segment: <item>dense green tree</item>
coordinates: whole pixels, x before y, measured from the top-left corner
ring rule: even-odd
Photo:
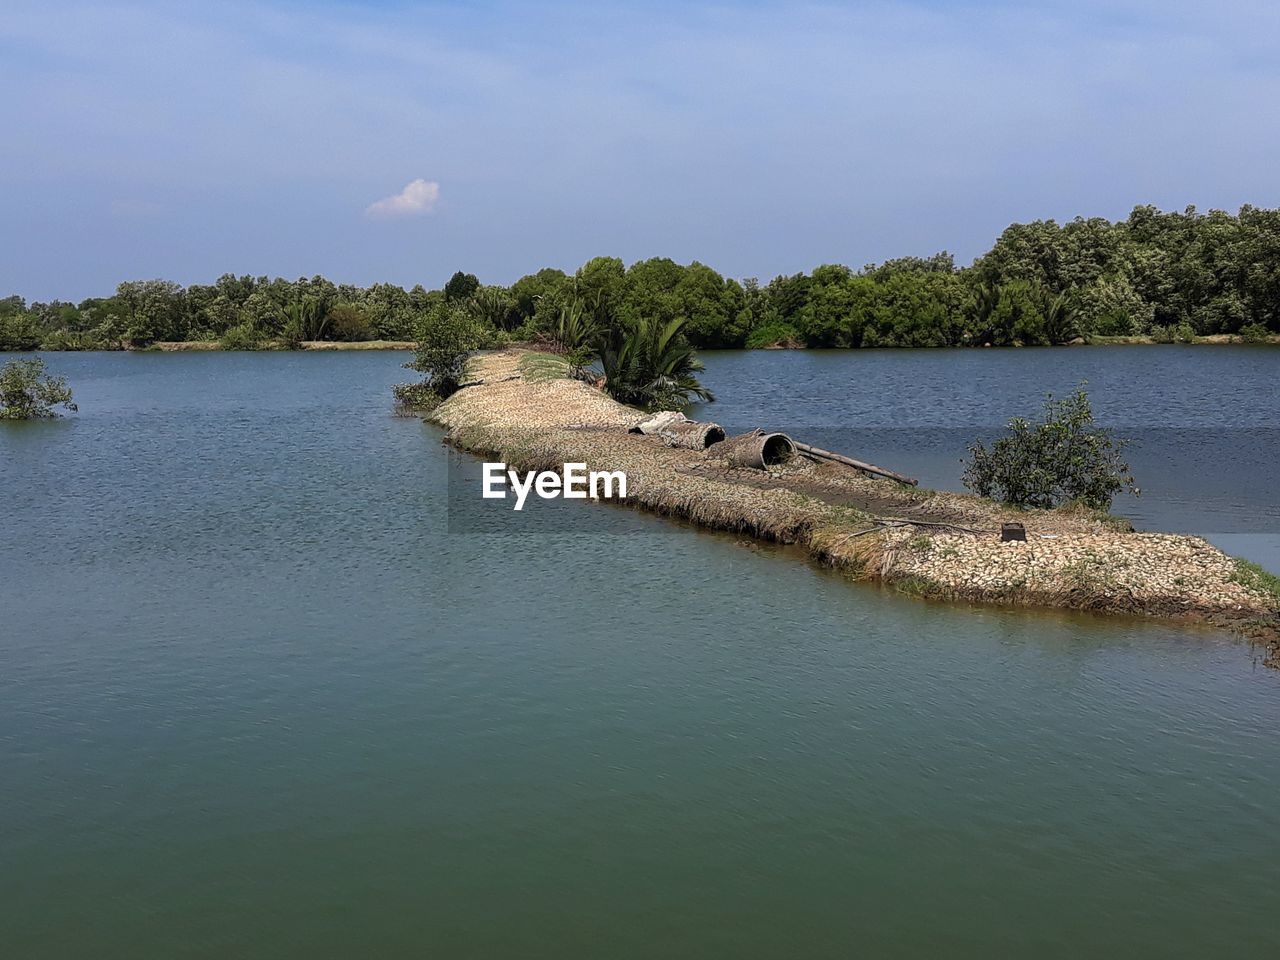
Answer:
[[[684,334],[694,346],[741,346],[741,337],[735,329],[735,321],[744,303],[740,287],[734,281],[727,281],[713,269],[694,260],[683,272],[674,292],[678,305],[678,315],[685,319]]]
[[[595,316],[596,321],[602,324],[609,324],[617,317],[626,293],[626,270],[621,259],[613,257],[598,257],[588,260],[575,274],[572,281],[573,295],[579,298]]]
[[[138,345],[145,345],[157,340],[186,340],[185,291],[178,284],[163,280],[127,281],[118,285],[114,299],[119,312],[114,314],[120,325],[118,338]]]
[[[364,309],[355,303],[344,302],[335,305],[329,312],[330,333],[333,339],[340,341],[355,342],[373,339],[375,335],[374,327]]]
[[[1002,284],[997,290],[997,295],[990,313],[984,318],[976,319],[972,332],[973,341],[980,345],[1007,346],[1016,342],[1035,345],[1042,342],[1045,321],[1044,312],[1046,293],[1043,286],[1032,280],[1014,280]]]
[[[522,339],[556,340],[567,310],[582,315],[593,329],[629,328],[644,319],[663,326],[680,319],[683,340],[698,348],[789,345],[824,347],[1058,344],[1080,337],[1146,335],[1165,340],[1191,340],[1198,334],[1280,335],[1280,211],[1244,207],[1237,213],[1164,212],[1145,205],[1117,223],[1098,218],[1012,224],[972,266],[958,270],[950,253],[896,258],[855,271],[837,263],[774,279],[768,285],[725,278],[706,264],[651,257],[626,267],[619,258],[598,256],[571,274],[551,267],[521,278],[509,288],[480,286],[476,276],[458,271],[442,291],[380,283],[364,288],[316,276],[294,280],[225,274],[213,283],[182,288],[166,281],[123,282],[112,297],[88,299],[77,305],[56,301],[28,304],[18,296],[0,300],[0,349],[144,346],[158,340],[280,341],[288,345],[324,338],[411,339],[422,320],[442,302],[464,306],[483,327]]]
[[[480,286],[478,278],[473,274],[468,274],[458,270],[444,286],[444,297],[447,302],[463,302],[472,296]]]
[[[890,274],[879,282],[867,277],[857,278],[864,284],[859,325],[862,330],[862,345],[886,347],[940,347],[957,345],[963,341],[963,308],[966,292],[960,278],[949,272],[902,270]]]
[[[0,313],[0,351],[24,351],[37,349],[42,343],[42,332],[35,316],[25,310],[25,303],[21,311],[7,312]],[[20,298],[8,298],[11,302]]]
[[[810,277],[802,273],[789,276],[778,276],[769,284],[766,292],[770,300],[770,304],[778,319],[785,321],[792,321],[807,305],[812,281]]]
[[[1154,309],[1136,290],[1131,279],[1125,273],[1100,277],[1076,291],[1076,305],[1081,330],[1102,336],[1130,336],[1149,332],[1154,320]]]
[[[840,265],[826,265],[815,268],[812,274],[804,305],[785,317],[781,308],[777,310],[778,317],[784,321],[789,320],[807,345],[825,347],[855,347],[861,345],[863,328],[866,318],[863,306],[875,281],[855,276],[850,268]],[[798,287],[787,285],[787,295],[791,296]]]
[[[527,323],[534,318],[539,302],[548,297],[559,301],[561,292],[569,285],[570,279],[561,269],[546,268],[536,273],[522,277],[511,286],[511,294],[515,304],[515,312],[520,324]]]

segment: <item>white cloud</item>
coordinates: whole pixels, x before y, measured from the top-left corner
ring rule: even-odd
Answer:
[[[375,218],[386,218],[424,215],[432,212],[439,198],[440,188],[438,183],[419,178],[408,183],[400,193],[381,199],[367,207],[365,212],[367,216]]]

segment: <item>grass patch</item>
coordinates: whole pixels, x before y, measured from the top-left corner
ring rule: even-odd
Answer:
[[[1280,603],[1280,577],[1266,570],[1257,563],[1238,558],[1232,558],[1236,569],[1230,579],[1255,592],[1268,596],[1275,602]]]
[[[565,356],[544,352],[529,352],[521,355],[517,365],[522,377],[531,383],[544,383],[559,379],[572,379],[570,360]]]
[[[1060,574],[1068,595],[1073,598],[1072,606],[1084,609],[1109,609],[1115,606],[1119,582],[1104,560],[1091,552],[1081,559],[1064,567]]]
[[[890,582],[891,587],[900,594],[918,599],[946,599],[951,597],[953,593],[951,589],[914,574],[910,574],[905,576],[893,578]]]
[[[1078,501],[1070,501],[1052,509],[1057,513],[1067,517],[1096,522],[1107,529],[1123,533],[1133,532],[1133,526],[1130,520],[1103,510],[1092,507]]]

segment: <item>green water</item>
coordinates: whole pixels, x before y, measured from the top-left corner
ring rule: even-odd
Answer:
[[[1123,620],[945,607],[849,584],[790,556],[637,516],[628,536],[469,536],[449,532],[442,494],[447,453],[432,428],[388,416],[387,387],[402,375],[397,354],[53,355],[51,364],[74,382],[82,414],[65,422],[0,428],[0,942],[6,957],[991,957],[1276,957],[1280,940],[1280,673],[1259,668],[1248,648],[1219,634]]]

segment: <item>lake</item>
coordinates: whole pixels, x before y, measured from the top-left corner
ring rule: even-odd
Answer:
[[[70,379],[82,412],[59,422],[0,426],[0,936],[10,957],[685,957],[1012,956],[1276,957],[1280,939],[1280,672],[1260,668],[1250,647],[1214,631],[1078,614],[951,607],[849,582],[782,551],[627,513],[628,536],[451,533],[445,491],[453,457],[434,428],[390,415],[389,386],[405,377],[402,353],[46,354],[50,369]],[[1248,348],[1111,347],[1050,350],[707,354],[707,380],[723,401],[704,409],[731,429],[769,425],[953,488],[970,438],[1087,378],[1099,419],[1137,435],[1144,497],[1118,505],[1141,525],[1197,530],[1279,569],[1273,447],[1280,351]],[[1229,459],[1218,470],[1183,470],[1187,450]]]

